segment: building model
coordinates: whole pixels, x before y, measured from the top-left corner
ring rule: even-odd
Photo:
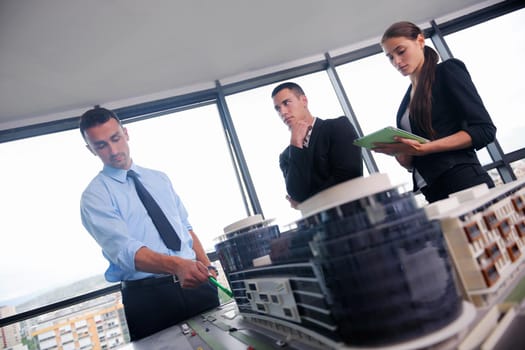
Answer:
[[[464,301],[457,285],[453,266],[439,219],[428,219],[425,209],[418,206],[412,193],[402,193],[385,174],[376,174],[336,185],[300,204],[302,216],[289,231],[283,232],[256,216],[245,219],[228,227],[216,248],[240,313],[247,321],[320,349],[349,349],[353,347],[375,347],[398,349],[423,348],[446,342],[467,327],[474,317],[472,304]],[[498,252],[487,250],[493,258]],[[484,245],[474,251],[486,250]]]
[[[439,220],[449,248],[465,299],[469,300],[477,306],[491,306],[514,280],[523,265],[525,244],[525,180],[518,180],[510,183],[501,185],[489,190],[486,185],[481,185],[453,194],[447,199],[432,204],[426,207],[426,211],[429,218]]]

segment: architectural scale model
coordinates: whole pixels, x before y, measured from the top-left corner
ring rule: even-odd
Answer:
[[[270,221],[264,221],[261,215],[254,215],[232,224],[224,228],[225,234],[216,239],[218,242],[215,247],[222,266],[226,274],[253,267],[253,260],[258,257],[265,256],[270,253],[270,242],[274,239],[278,237],[280,233],[278,225],[269,225]]]
[[[451,256],[453,260],[465,299],[469,300],[477,306],[490,306],[514,279],[523,265],[525,244],[525,180],[522,179],[498,186],[489,190],[486,185],[481,185],[453,194],[447,199],[432,204],[426,207],[428,218],[440,220],[443,233],[446,238]]]
[[[428,219],[424,209],[418,206],[412,193],[401,193],[385,174],[376,174],[340,184],[318,194],[300,205],[302,217],[290,231],[280,233],[274,226],[269,226],[260,217],[251,217],[229,226],[215,248],[227,275],[240,315],[254,324],[316,348],[349,349],[353,347],[380,347],[384,349],[413,349],[435,347],[446,342],[467,327],[474,317],[473,304],[464,302],[456,285],[451,262],[439,221]]]

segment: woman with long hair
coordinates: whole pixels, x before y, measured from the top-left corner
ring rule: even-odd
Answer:
[[[410,22],[398,22],[391,25],[385,32],[381,41],[382,48],[391,63],[401,74],[410,78],[411,83],[402,101],[397,114],[397,126],[430,140],[427,144],[404,138],[396,138],[396,143],[378,143],[372,150],[394,156],[401,165],[413,172],[414,191],[421,190],[429,203],[446,198],[450,194],[483,183],[493,188],[494,183],[477,158],[475,151],[481,149],[494,140],[496,129],[481,99],[463,62],[456,59],[449,59],[440,63],[438,55],[433,49],[425,45],[424,35],[420,28]]]

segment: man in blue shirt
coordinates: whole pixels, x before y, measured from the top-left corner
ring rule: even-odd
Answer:
[[[88,149],[104,163],[103,168],[88,185],[81,197],[81,216],[83,225],[101,247],[105,258],[110,262],[105,274],[106,281],[115,282],[121,281],[123,302],[131,340],[137,340],[219,305],[217,289],[208,282],[209,274],[216,275],[199,239],[193,231],[184,205],[174,190],[168,177],[162,172],[141,167],[133,163],[128,143],[129,135],[114,112],[97,106],[81,115],[80,130]],[[133,179],[128,176],[128,170],[133,170],[137,177],[158,204],[182,243],[179,251],[167,247],[138,195]]]

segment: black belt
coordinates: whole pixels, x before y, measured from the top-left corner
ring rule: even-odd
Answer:
[[[122,281],[120,286],[123,288],[136,288],[146,286],[156,285],[169,284],[179,283],[177,277],[170,275],[171,276],[154,277],[150,277],[142,279]]]

